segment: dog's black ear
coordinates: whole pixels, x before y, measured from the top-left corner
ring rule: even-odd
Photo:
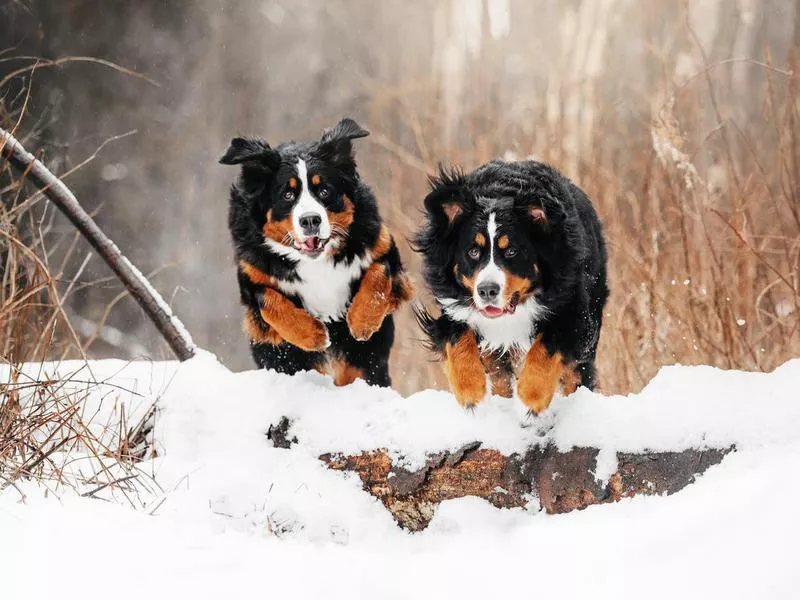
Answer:
[[[566,217],[563,204],[556,195],[552,194],[547,191],[537,190],[537,194],[526,194],[518,196],[515,200],[514,205],[515,211],[521,218],[526,219],[542,231],[549,231],[554,226],[562,222]]]
[[[277,168],[280,162],[280,157],[277,151],[271,148],[269,144],[261,140],[250,138],[237,137],[232,139],[229,147],[225,153],[220,159],[219,163],[228,165],[245,164],[249,166],[260,167],[266,170],[273,171]]]
[[[325,160],[329,161],[339,168],[355,172],[355,162],[352,145],[352,140],[369,136],[369,131],[363,128],[352,118],[345,117],[335,126],[324,131],[319,142],[316,154]]]
[[[280,164],[280,154],[265,142],[257,139],[236,137],[232,139],[229,147],[224,155],[220,158],[219,162],[228,165],[234,165],[241,164],[242,168],[238,183],[239,188],[250,194],[260,193],[265,187]]]
[[[456,225],[465,217],[471,214],[476,209],[476,202],[474,196],[466,187],[463,172],[456,167],[448,168],[440,165],[437,175],[429,177],[429,183],[431,187],[431,191],[424,201],[425,208],[433,224],[446,226],[448,230]]]

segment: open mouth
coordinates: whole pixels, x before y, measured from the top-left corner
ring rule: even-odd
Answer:
[[[304,254],[313,257],[318,256],[324,249],[327,240],[316,236],[311,236],[300,242],[295,242],[295,248]]]
[[[519,302],[519,294],[515,293],[504,307],[501,307],[492,305],[488,305],[478,309],[481,314],[489,318],[495,318],[514,313]]]

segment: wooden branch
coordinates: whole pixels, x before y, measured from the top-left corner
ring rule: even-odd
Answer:
[[[0,156],[37,186],[42,193],[61,210],[104,260],[149,317],[181,362],[194,356],[196,348],[188,332],[169,306],[143,275],[128,260],[111,240],[103,233],[89,214],[85,211],[69,188],[21,145],[11,134],[0,128]]]
[[[578,448],[562,453],[552,446],[531,448],[523,455],[506,456],[496,450],[481,447],[480,441],[454,451],[431,454],[423,468],[412,472],[395,465],[386,450],[370,451],[351,456],[326,454],[319,457],[330,469],[358,472],[365,490],[380,500],[401,527],[414,531],[422,530],[429,524],[439,503],[445,500],[477,495],[499,508],[523,507],[536,498],[548,514],[564,513],[596,504],[613,502],[636,495],[672,494],[692,483],[696,475],[721,461],[731,448],[693,450],[677,452],[618,453],[618,470],[604,484],[595,478],[598,450],[593,448]],[[276,441],[286,443],[285,431]]]

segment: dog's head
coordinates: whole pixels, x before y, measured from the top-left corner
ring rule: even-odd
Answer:
[[[234,138],[220,162],[229,165],[242,165],[242,170],[238,185],[241,191],[254,200],[254,217],[258,220],[266,244],[273,252],[299,260],[312,260],[335,252],[347,237],[354,217],[353,190],[357,182],[356,166],[351,141],[370,134],[350,118],[344,118],[335,127],[325,130],[319,140],[309,143],[285,143],[274,149],[262,139]]]
[[[471,320],[470,315],[496,319],[514,313],[520,305],[527,303],[530,308],[542,295],[548,283],[548,274],[554,261],[551,235],[565,217],[558,199],[557,181],[531,181],[530,174],[518,168],[519,163],[495,161],[467,175],[455,170],[440,169],[439,175],[430,179],[431,191],[424,202],[428,222],[415,237],[415,249],[424,254],[426,279],[435,297],[450,314],[462,320]]]

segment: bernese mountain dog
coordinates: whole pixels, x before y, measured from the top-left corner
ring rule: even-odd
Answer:
[[[378,386],[390,386],[388,360],[394,337],[393,312],[413,294],[392,235],[380,217],[375,196],[357,172],[351,141],[370,134],[353,120],[345,117],[335,127],[325,130],[318,141],[303,143],[291,141],[273,148],[261,139],[234,138],[220,162],[227,165],[241,165],[241,172],[230,193],[229,226],[233,240],[241,300],[245,308],[245,330],[250,339],[253,358],[258,366],[289,374],[311,369],[331,374],[336,385],[345,385],[357,378]]]
[[[456,169],[440,168],[438,176],[430,178],[431,191],[424,201],[427,222],[415,236],[412,246],[423,255],[425,280],[442,311],[437,319],[423,308],[416,308],[418,321],[429,339],[429,346],[441,356],[452,391],[463,406],[473,407],[491,393],[510,397],[515,393],[534,415],[546,409],[560,385],[563,393],[571,393],[579,384],[592,389],[596,382],[595,360],[604,306],[607,299],[606,250],[601,223],[586,193],[552,167],[536,161],[509,162],[496,160],[466,174]]]

